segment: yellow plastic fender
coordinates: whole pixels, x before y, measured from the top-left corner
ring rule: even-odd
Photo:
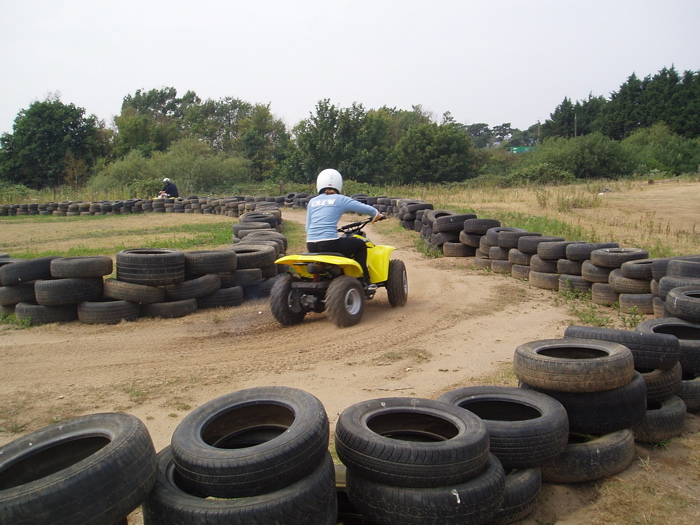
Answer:
[[[345,275],[349,275],[357,278],[361,278],[363,274],[361,266],[353,259],[345,257],[331,255],[309,254],[293,255],[281,257],[274,262],[277,264],[283,264],[292,266],[299,275],[304,278],[313,278],[313,274],[307,273],[306,268],[308,263],[317,262],[334,265],[342,268]],[[388,278],[390,255],[395,247],[382,245],[376,246],[369,243],[367,253],[367,262],[371,283],[380,283],[385,282]]]

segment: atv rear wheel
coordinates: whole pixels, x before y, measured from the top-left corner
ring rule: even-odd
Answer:
[[[388,299],[392,307],[403,306],[406,304],[408,295],[408,282],[405,264],[400,260],[391,260],[389,264],[388,278],[386,284]]]
[[[333,280],[330,284],[326,293],[326,311],[330,320],[339,327],[345,327],[352,326],[359,323],[362,317],[364,310],[364,292],[359,279],[350,276],[344,275]]]
[[[270,294],[270,303],[271,311],[274,317],[280,324],[289,326],[301,323],[307,313],[300,302],[301,292],[292,288],[292,283],[293,277],[289,274],[279,278],[272,288]]]

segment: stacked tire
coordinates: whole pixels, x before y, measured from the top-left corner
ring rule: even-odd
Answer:
[[[174,431],[170,445],[158,454],[158,478],[153,490],[143,504],[144,525],[169,525],[175,523],[202,525],[246,524],[332,525],[336,523],[337,507],[334,466],[328,449],[329,425],[324,407],[317,398],[300,390],[284,387],[259,387],[235,392],[213,400],[199,407],[186,416]]]
[[[514,354],[514,370],[522,388],[538,391],[559,401],[566,408],[569,424],[569,443],[563,453],[542,467],[543,480],[558,483],[573,483],[598,480],[621,472],[630,464],[634,456],[634,434],[632,428],[643,419],[646,409],[646,385],[641,375],[634,370],[634,360],[631,351],[621,344],[590,339],[573,339],[565,338],[530,342],[519,346]]]
[[[150,435],[142,422],[133,416],[120,413],[106,413],[77,417],[37,430],[0,447],[0,523],[30,523],[34,525],[71,525],[77,523],[89,525],[113,525],[125,523],[127,516],[141,504],[152,489],[156,480],[156,455]]]
[[[632,353],[636,372],[642,376],[646,386],[646,411],[643,418],[633,426],[635,441],[649,443],[659,443],[680,435],[684,430],[686,407],[684,401],[677,396],[682,383],[682,367],[680,361],[681,347],[678,338],[671,334],[601,328],[570,326],[565,332],[565,337],[602,340],[625,345]]]
[[[648,253],[644,250],[639,248],[627,248],[612,247],[596,249],[590,252],[590,258],[582,263],[582,275],[584,279],[592,284],[592,299],[594,303],[609,306],[619,303],[622,311],[649,314],[653,313],[653,297],[651,293],[651,278],[649,274],[650,266],[647,262]],[[622,269],[625,265],[624,274]]]
[[[558,401],[542,393],[511,387],[489,386],[476,386],[452,390],[441,396],[438,400],[464,409],[480,417],[484,422],[490,437],[490,451],[501,461],[506,473],[506,481],[503,504],[490,523],[502,524],[515,522],[524,519],[536,506],[542,483],[541,466],[557,458],[566,449],[568,434],[568,417],[565,409]]]
[[[483,524],[494,518],[503,503],[505,487],[505,474],[499,458],[489,452],[489,438],[484,422],[472,413],[450,404],[432,400],[411,398],[384,398],[360,402],[342,411],[336,425],[335,446],[339,458],[346,468],[346,489],[349,502],[366,519],[381,525],[437,523],[446,524]]]
[[[681,368],[682,380],[676,394],[686,405],[686,410],[692,412],[700,411],[700,324],[677,318],[663,317],[665,318],[650,319],[639,324],[636,328],[639,332],[647,334],[665,334],[677,337],[679,344],[679,361]]]
[[[460,231],[459,240],[463,244],[474,249],[474,257],[473,265],[478,269],[491,269],[491,261],[489,257],[489,250],[491,243],[486,238],[486,234],[489,229],[500,227],[501,223],[497,219],[479,218],[471,218],[464,221],[462,230]]]

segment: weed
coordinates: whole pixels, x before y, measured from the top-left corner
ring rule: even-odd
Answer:
[[[645,320],[645,316],[639,312],[636,306],[632,306],[630,310],[629,315],[620,314],[620,321],[623,327],[629,329],[633,329]],[[613,307],[619,309],[619,304],[617,301]]]

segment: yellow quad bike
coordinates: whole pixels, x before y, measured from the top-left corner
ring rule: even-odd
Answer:
[[[337,231],[344,235],[358,237],[367,243],[367,263],[371,282],[365,287],[362,282],[363,270],[358,262],[339,253],[326,252],[284,256],[276,260],[276,264],[284,264],[292,267],[289,272],[278,279],[270,293],[270,303],[272,314],[281,325],[294,325],[300,323],[308,312],[325,312],[330,320],[339,327],[352,326],[360,322],[364,311],[365,300],[373,298],[378,288],[386,288],[389,302],[393,307],[406,305],[408,295],[408,283],[405,265],[402,260],[390,260],[391,253],[395,248],[391,246],[375,245],[367,238],[362,230],[372,219],[370,218],[340,227]]]

